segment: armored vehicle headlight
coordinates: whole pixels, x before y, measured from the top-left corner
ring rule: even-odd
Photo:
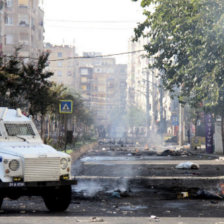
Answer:
[[[68,167],[68,163],[67,159],[63,158],[60,160],[61,167],[62,169],[66,169]]]
[[[20,165],[18,160],[14,160],[16,159],[12,160],[9,162],[9,168],[13,171],[17,171],[18,170]]]

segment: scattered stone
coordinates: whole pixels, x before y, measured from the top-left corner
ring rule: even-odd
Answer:
[[[164,212],[167,214],[170,214],[171,212],[172,211],[168,210]]]
[[[160,221],[158,217],[154,215],[151,215],[150,218],[150,220],[155,220],[155,222],[159,222]]]
[[[189,197],[189,193],[187,192],[181,192],[177,194],[177,198],[179,199],[188,198]]]
[[[157,217],[155,215],[151,215],[150,218],[152,219],[156,219]]]
[[[104,219],[102,218],[92,217],[91,222],[104,222]]]
[[[116,192],[113,192],[111,196],[114,198],[121,198],[121,196],[119,192],[115,191]]]

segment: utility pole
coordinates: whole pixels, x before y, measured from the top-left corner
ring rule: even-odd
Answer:
[[[2,53],[2,55],[4,54],[5,34],[5,29],[4,31],[5,27],[5,4],[6,4],[4,0],[1,0],[0,3],[0,11],[1,15],[0,16],[1,16],[0,21],[1,19],[0,27],[1,31],[0,29],[0,56]]]
[[[149,72],[147,69],[146,74],[146,122],[147,128],[146,126],[147,130],[146,128],[146,135],[148,139],[149,136],[149,127],[150,123],[149,116],[149,112],[150,108],[149,107]]]
[[[183,145],[184,137],[184,125],[185,127],[184,122],[184,118],[183,120],[184,116],[184,107],[180,102],[179,105],[179,146],[182,146]]]

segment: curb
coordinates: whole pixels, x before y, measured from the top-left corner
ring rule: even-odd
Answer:
[[[72,158],[72,162],[74,162],[79,159],[82,155],[89,151],[90,151],[96,146],[97,142],[94,142],[83,146],[79,149],[74,151],[70,154]]]

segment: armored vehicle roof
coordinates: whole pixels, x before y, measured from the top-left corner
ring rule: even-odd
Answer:
[[[18,122],[25,121],[29,121],[30,119],[24,115],[22,113],[20,109],[9,109],[6,107],[0,107],[0,120],[7,121]]]

